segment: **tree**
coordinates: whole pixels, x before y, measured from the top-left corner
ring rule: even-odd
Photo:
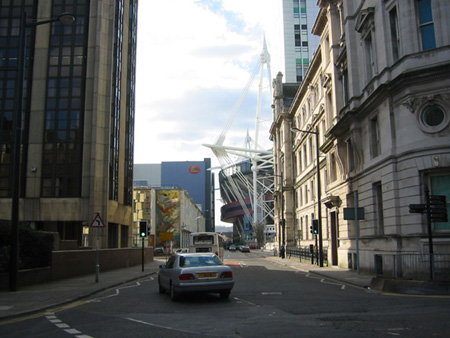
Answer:
[[[258,247],[262,248],[264,246],[265,242],[265,221],[260,221],[255,225],[256,237]]]

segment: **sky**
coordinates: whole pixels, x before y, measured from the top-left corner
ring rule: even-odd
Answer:
[[[271,147],[268,133],[272,116],[270,90],[272,80],[280,69],[276,64],[276,43],[277,25],[281,25],[281,19],[273,14],[281,8],[280,0],[182,0],[160,1],[145,0],[139,2],[137,62],[135,147],[135,163],[159,163],[163,161],[201,161],[206,157],[211,158],[213,165],[218,163],[211,150],[201,144],[214,144],[247,83],[253,70],[258,67],[265,35],[271,57],[271,80],[265,69],[264,96],[261,131],[259,138],[262,146]],[[247,131],[254,138],[259,74],[243,103],[225,141],[226,145],[243,147]]]
[[[177,0],[165,1],[141,0],[138,9],[138,23],[135,140],[134,163],[160,163],[164,161],[201,161],[205,158],[211,158],[213,168],[220,163],[211,150],[202,144],[214,144],[230,116],[252,73],[256,69],[258,73],[227,134],[224,145],[243,148],[247,132],[254,139],[255,131],[259,77],[259,62],[265,37],[271,58],[271,76],[264,68],[263,96],[259,143],[265,150],[272,147],[269,137],[269,129],[272,121],[271,92],[272,80],[281,69],[281,50],[278,38],[282,29],[281,12],[281,0]],[[216,214],[216,225],[221,218]]]

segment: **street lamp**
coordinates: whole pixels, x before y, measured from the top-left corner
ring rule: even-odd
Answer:
[[[318,211],[318,226],[319,248],[319,266],[323,268],[323,243],[322,226],[321,203],[321,190],[320,169],[319,146],[319,130],[317,125],[315,131],[303,130],[293,127],[291,127],[291,131],[298,132],[302,132],[315,135],[316,151],[316,163],[317,185],[317,189]]]
[[[64,13],[55,18],[39,21],[31,22],[27,22],[27,14],[24,10],[21,15],[21,19],[19,29],[19,45],[17,59],[17,68],[15,94],[16,98],[15,102],[13,132],[14,138],[12,186],[11,224],[11,245],[10,260],[9,291],[17,291],[18,277],[19,238],[19,210],[21,165],[20,163],[22,124],[23,101],[24,95],[23,96],[25,60],[26,57],[25,52],[26,28],[56,22],[60,22],[63,24],[72,24],[75,20],[74,14]]]

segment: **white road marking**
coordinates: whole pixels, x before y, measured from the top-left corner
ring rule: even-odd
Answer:
[[[77,338],[94,338],[84,334],[76,329],[72,328],[67,324],[62,322],[53,312],[47,312],[46,315],[47,320],[54,325],[59,328],[70,334],[76,335]],[[143,280],[139,282],[138,281],[133,285],[126,286],[119,288],[115,289],[114,293],[106,296],[93,299],[84,303],[97,302],[101,302],[102,299],[118,296],[121,289],[134,288],[134,287],[141,286],[143,282],[153,281],[155,279],[151,277],[149,279]]]
[[[0,311],[3,311],[11,309],[13,306],[1,306],[0,304]]]
[[[55,324],[58,328],[65,329],[71,328],[70,327],[70,326],[64,323],[59,323],[61,324]]]
[[[80,334],[81,332],[75,329],[66,329],[65,331],[70,334]]]
[[[125,318],[128,320],[138,323],[154,327],[159,328],[165,329],[173,331],[183,332],[186,333],[199,334],[199,332],[191,331],[187,330],[183,330],[167,326],[160,325],[144,321],[131,318]]]
[[[259,305],[253,303],[246,300],[235,297],[233,298],[235,299],[237,303],[246,303],[246,304],[254,306],[259,307]]]

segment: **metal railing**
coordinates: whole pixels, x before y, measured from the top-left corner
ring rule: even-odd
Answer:
[[[301,262],[309,262],[312,264],[318,264],[318,253],[317,251],[313,252],[311,252],[310,247],[292,248],[287,247],[286,252],[286,256],[289,258],[294,257],[298,257]],[[327,248],[323,248],[323,259],[324,265],[328,266],[327,252]]]
[[[430,254],[376,254],[375,257],[374,266],[375,274],[378,276],[390,278],[401,278],[419,280],[431,280],[431,275]],[[433,254],[434,268],[433,279],[439,281],[450,281],[450,254]]]

